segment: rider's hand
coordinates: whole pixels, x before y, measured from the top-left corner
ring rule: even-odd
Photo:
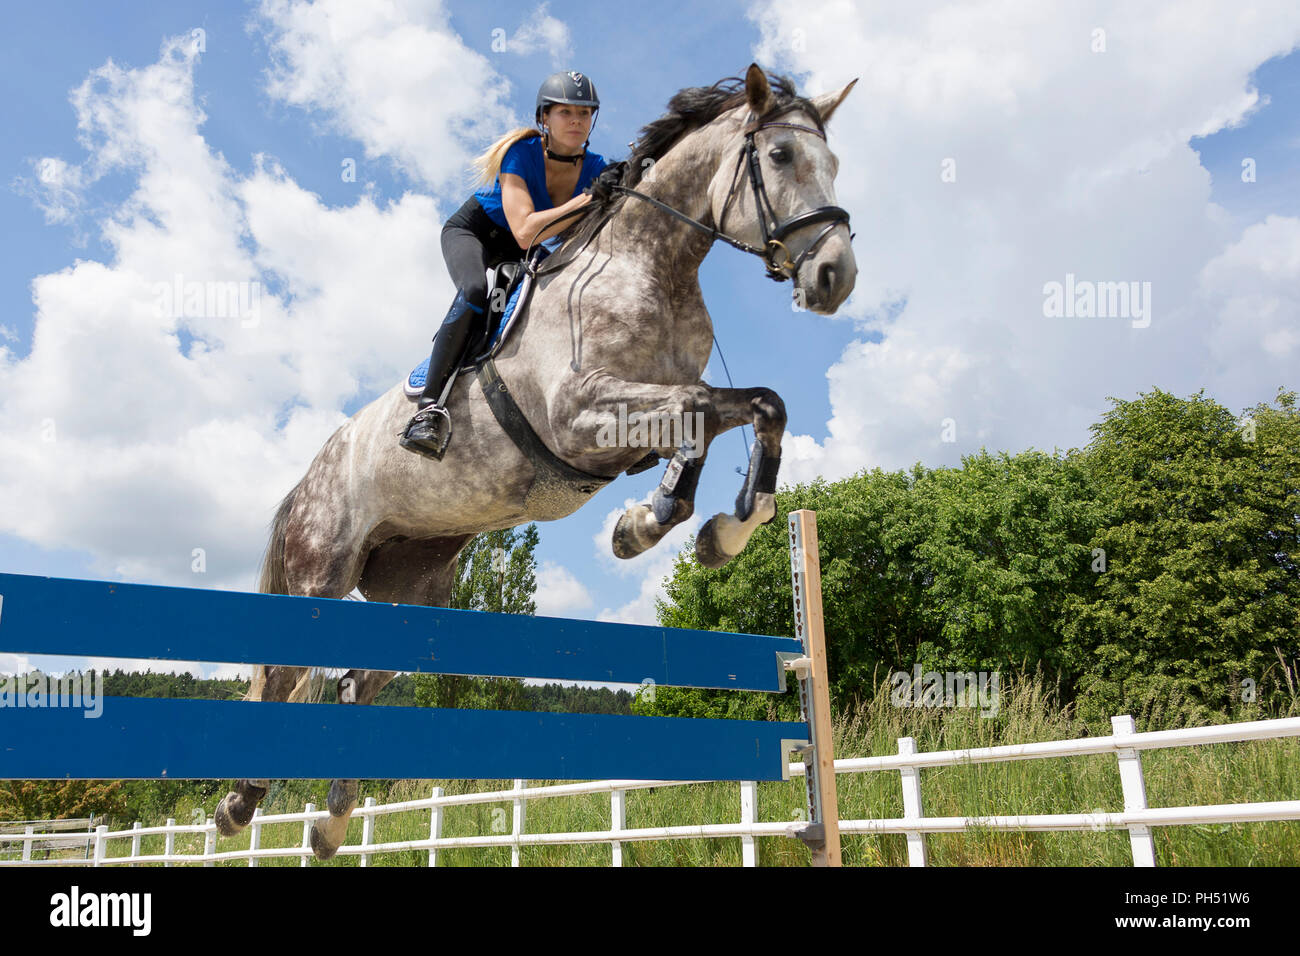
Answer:
[[[613,186],[621,184],[622,179],[627,166],[626,162],[619,161],[606,166],[588,188],[584,191],[589,194],[593,200],[603,202],[608,200],[614,193]]]

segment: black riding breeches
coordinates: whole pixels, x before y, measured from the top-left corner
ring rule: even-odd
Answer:
[[[509,229],[498,225],[491,219],[475,197],[471,196],[462,207],[446,221],[441,234],[441,245],[449,274],[457,289],[463,290],[468,301],[479,310],[485,309],[487,298],[486,270],[503,261],[524,259],[525,252],[517,244]]]

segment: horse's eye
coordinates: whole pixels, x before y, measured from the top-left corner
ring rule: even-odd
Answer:
[[[779,165],[782,165],[790,162],[792,158],[790,151],[784,147],[775,147],[768,153],[773,162]]]

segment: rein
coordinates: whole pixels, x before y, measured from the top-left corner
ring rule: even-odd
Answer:
[[[815,128],[796,124],[765,121],[760,117],[749,122],[744,129],[745,139],[739,154],[721,219],[723,224],[734,197],[742,163],[746,161],[764,246],[758,247],[729,235],[718,228],[711,227],[654,198],[629,187],[614,185],[611,189],[647,202],[683,222],[708,234],[712,240],[720,240],[744,252],[758,256],[764,260],[767,276],[777,282],[797,277],[798,268],[837,225],[849,225],[849,213],[839,206],[821,206],[782,220],[777,215],[766,190],[754,138],[756,132],[769,128],[784,128],[810,132],[825,140],[825,132]],[[796,230],[821,222],[828,223],[793,261],[783,240]],[[573,253],[561,261],[548,261],[534,272],[534,277],[561,269],[580,254],[613,214],[607,211],[605,218]],[[591,212],[589,206],[553,219],[545,228],[572,216],[579,216]],[[767,115],[778,116],[799,107],[792,104]],[[533,242],[525,252],[531,254]]]

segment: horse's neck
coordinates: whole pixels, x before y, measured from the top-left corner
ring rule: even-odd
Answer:
[[[628,266],[668,286],[680,288],[683,282],[698,285],[698,271],[713,242],[707,234],[643,200],[628,196],[606,227],[615,243],[615,257],[625,259]],[[709,186],[717,170],[718,160],[715,131],[706,128],[692,132],[659,160],[635,188],[640,192],[671,207],[708,227],[714,226],[709,196]]]
[[[712,347],[712,325],[700,291],[698,271],[713,242],[706,233],[635,197],[625,197],[619,209],[582,253],[544,285],[530,307],[531,319],[520,332],[532,344],[520,345],[520,355],[561,355],[567,364],[580,348],[582,365],[610,365],[639,381],[694,381],[703,370]],[[713,222],[708,191],[718,165],[717,131],[706,128],[690,134],[655,165],[653,176],[636,185],[637,190],[711,227]]]

